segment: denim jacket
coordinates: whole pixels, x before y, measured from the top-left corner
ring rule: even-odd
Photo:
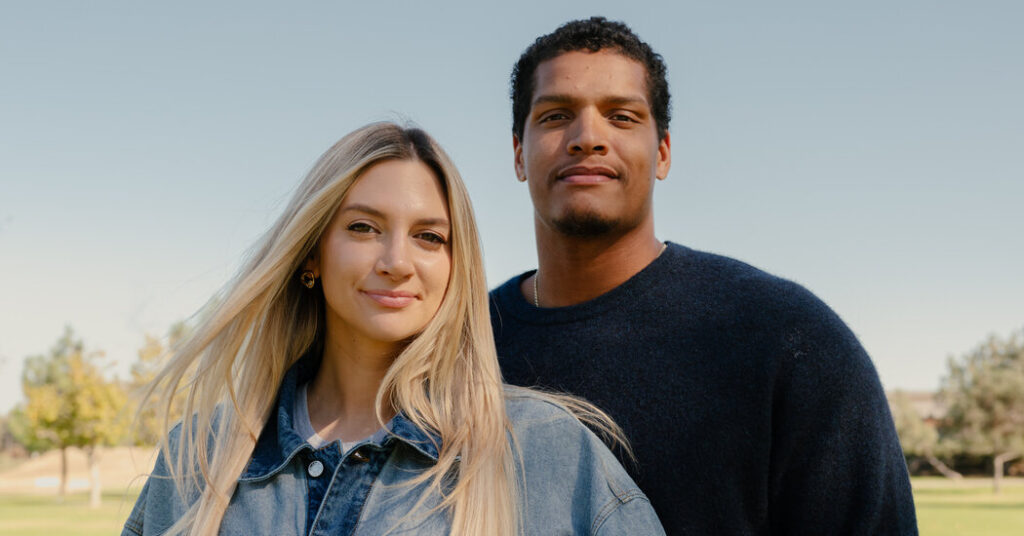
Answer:
[[[420,431],[400,413],[389,423],[390,433],[377,433],[343,455],[337,441],[315,450],[294,431],[292,413],[297,386],[311,379],[320,363],[306,356],[288,371],[278,393],[277,409],[264,427],[247,468],[243,471],[219,528],[222,535],[376,535],[380,534],[421,535],[449,534],[450,524],[444,510],[425,514],[441,501],[435,492],[413,513],[413,508],[428,484],[403,485],[437,461],[439,439]],[[506,387],[506,407],[523,458],[517,461],[518,477],[524,480],[521,507],[526,535],[661,535],[665,534],[648,501],[605,446],[594,434],[563,410],[524,389]],[[168,474],[165,456],[160,456],[124,527],[122,536],[160,535],[182,515],[196,495],[183,502]],[[176,431],[172,431],[171,449],[175,448]]]

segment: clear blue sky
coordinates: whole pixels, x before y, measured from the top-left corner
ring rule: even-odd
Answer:
[[[846,319],[871,354],[887,388],[935,389],[950,354],[962,354],[992,333],[1005,334],[1024,325],[1024,99],[1024,4],[1015,1],[675,2],[628,8],[624,2],[422,3],[264,3],[23,2],[4,6],[0,22],[0,412],[21,398],[18,379],[25,356],[46,351],[69,323],[92,349],[103,349],[123,374],[147,332],[158,334],[195,311],[234,271],[243,252],[275,217],[293,188],[317,156],[343,134],[371,120],[409,118],[433,133],[451,153],[470,186],[483,234],[489,286],[535,266],[531,210],[526,189],[513,176],[507,86],[511,64],[535,37],[572,18],[601,14],[628,22],[668,62],[674,102],[672,173],[655,191],[658,237],[741,259],[806,285]]]

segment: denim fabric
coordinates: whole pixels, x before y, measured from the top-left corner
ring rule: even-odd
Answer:
[[[415,513],[412,509],[428,485],[409,486],[408,482],[437,461],[439,439],[416,428],[400,413],[389,423],[390,433],[381,432],[364,441],[343,457],[337,441],[315,450],[294,432],[291,411],[297,386],[314,375],[319,363],[308,357],[289,370],[279,392],[276,411],[261,433],[250,462],[240,478],[220,527],[220,534],[324,535],[329,534],[377,535],[392,529],[392,534],[419,535],[448,534],[450,526],[445,512],[428,513],[441,499],[433,493]],[[613,534],[665,534],[649,503],[601,441],[566,412],[525,390],[509,387],[506,391],[507,409],[522,458],[517,462],[518,476],[525,481],[522,505],[526,535]],[[122,535],[159,535],[179,518],[196,494],[184,502],[177,494],[161,455],[125,525]]]

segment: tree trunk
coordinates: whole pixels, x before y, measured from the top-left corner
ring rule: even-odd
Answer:
[[[90,508],[95,509],[101,507],[101,486],[99,464],[99,458],[98,447],[94,445],[87,448],[89,472],[90,476]]]
[[[61,454],[60,479],[58,490],[58,502],[64,502],[66,494],[68,472],[67,451],[67,447],[63,445],[60,449]]]
[[[926,457],[927,461],[938,471],[945,477],[955,480],[960,480],[963,478],[961,474],[950,468],[940,460],[933,455],[929,454]]]
[[[994,460],[993,475],[993,490],[996,494],[1000,493],[1001,486],[1001,482],[1003,475],[1004,464],[1015,459],[1020,456],[1020,454],[1009,452],[1005,452],[995,456]]]

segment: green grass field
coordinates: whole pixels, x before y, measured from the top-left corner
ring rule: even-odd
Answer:
[[[1024,481],[1016,478],[1005,483],[1000,494],[993,494],[990,479],[969,479],[958,484],[942,478],[913,478],[914,493],[919,525],[920,534],[924,536],[1004,536],[1024,534]]]
[[[998,495],[992,493],[989,479],[971,479],[958,483],[939,478],[915,478],[913,482],[920,532],[924,536],[1018,536],[1024,533],[1024,480],[1017,479],[1007,482],[1002,493]],[[135,501],[135,496],[118,491],[105,494],[102,509],[94,510],[88,509],[88,499],[85,493],[70,494],[65,504],[57,504],[52,496],[33,494],[0,494],[0,535],[7,536],[53,535],[84,536],[119,534],[121,526]]]
[[[130,512],[136,498],[134,494],[128,496],[122,491],[104,493],[102,507],[94,510],[88,507],[88,493],[71,493],[63,504],[58,504],[54,496],[34,494],[0,494],[0,535],[7,536],[63,535],[72,536],[106,536],[120,534],[123,523]]]

